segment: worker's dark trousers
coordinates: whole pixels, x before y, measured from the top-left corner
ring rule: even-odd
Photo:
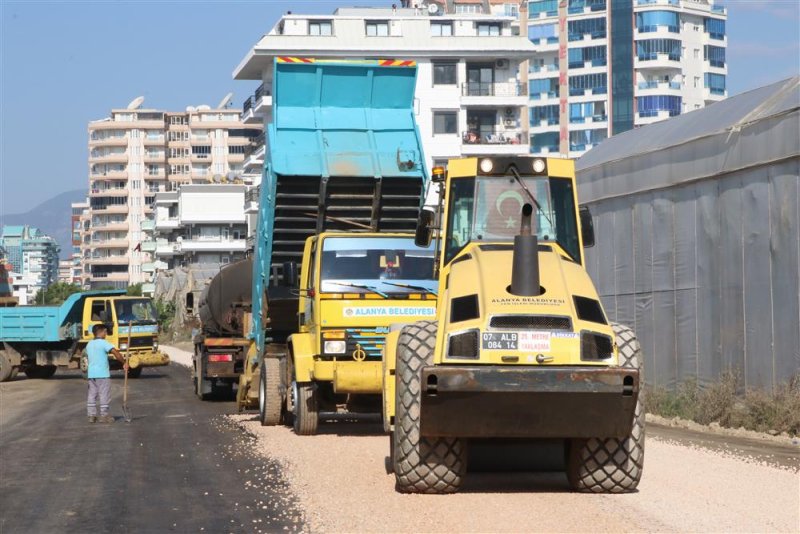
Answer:
[[[111,378],[98,378],[96,379],[88,379],[88,387],[87,412],[88,416],[94,416],[98,415],[96,401],[99,396],[99,416],[107,415],[110,402]]]

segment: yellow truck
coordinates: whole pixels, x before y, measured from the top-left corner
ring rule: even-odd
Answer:
[[[271,356],[262,367],[259,383],[259,411],[262,424],[292,423],[296,433],[306,435],[315,434],[321,421],[367,413],[381,414],[382,370],[382,355],[385,337],[394,323],[435,318],[437,284],[434,278],[434,251],[432,245],[416,247],[412,233],[322,232],[306,240],[300,270],[297,332],[289,336],[284,347],[272,345]]]
[[[20,369],[30,378],[50,378],[60,366],[72,369],[80,368],[85,372],[88,366],[83,349],[92,338],[92,327],[100,322],[108,327],[108,341],[129,357],[130,367],[129,376],[138,377],[144,367],[168,365],[169,357],[158,350],[158,327],[156,310],[151,300],[147,298],[125,296],[125,291],[90,291],[71,295],[60,306],[20,306],[0,308],[0,382],[12,378]],[[120,369],[120,363],[110,357],[111,369]]]
[[[591,215],[578,207],[573,161],[527,157],[487,157],[450,160],[447,172],[436,168],[432,179],[442,184],[438,210],[443,228],[433,228],[436,218],[425,211],[417,228],[416,244],[426,246],[435,235],[439,291],[437,317],[396,328],[387,336],[383,375],[384,425],[390,436],[390,463],[400,493],[451,493],[460,489],[467,470],[469,442],[473,439],[564,439],[566,472],[572,489],[585,492],[629,492],[637,488],[642,472],[644,452],[644,411],[640,388],[643,356],[632,329],[609,322],[584,265],[583,247],[594,243]]]

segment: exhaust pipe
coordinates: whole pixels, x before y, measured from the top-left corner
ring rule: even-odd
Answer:
[[[538,255],[538,237],[532,230],[532,221],[533,205],[526,203],[522,209],[522,213],[520,233],[514,239],[512,266],[512,277],[510,291],[513,295],[524,296],[537,296],[541,294]]]

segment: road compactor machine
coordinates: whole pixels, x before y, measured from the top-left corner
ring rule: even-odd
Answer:
[[[443,169],[434,169],[433,179],[441,184],[437,213],[422,212],[416,233],[417,245],[424,246],[434,238],[439,289],[436,319],[394,326],[386,341],[384,364],[384,424],[391,437],[389,466],[395,473],[397,491],[411,493],[451,493],[459,490],[466,474],[470,441],[563,439],[567,474],[571,489],[584,492],[628,492],[635,489],[641,477],[644,448],[644,413],[641,395],[642,354],[632,329],[609,322],[584,265],[583,247],[593,245],[592,215],[578,207],[573,160],[527,157],[488,157],[450,160],[445,177]]]

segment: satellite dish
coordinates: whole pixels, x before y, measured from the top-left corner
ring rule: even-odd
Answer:
[[[437,15],[439,12],[439,5],[435,3],[431,3],[427,5],[427,10],[429,14],[430,15]]]
[[[133,110],[137,109],[141,106],[144,101],[144,96],[139,96],[130,102],[127,107],[128,110]]]
[[[221,183],[222,179],[222,175],[218,174],[214,174],[213,177],[214,184],[215,183]]]
[[[217,109],[224,109],[228,107],[233,96],[233,94],[234,93],[230,92],[222,99],[217,107]]]

